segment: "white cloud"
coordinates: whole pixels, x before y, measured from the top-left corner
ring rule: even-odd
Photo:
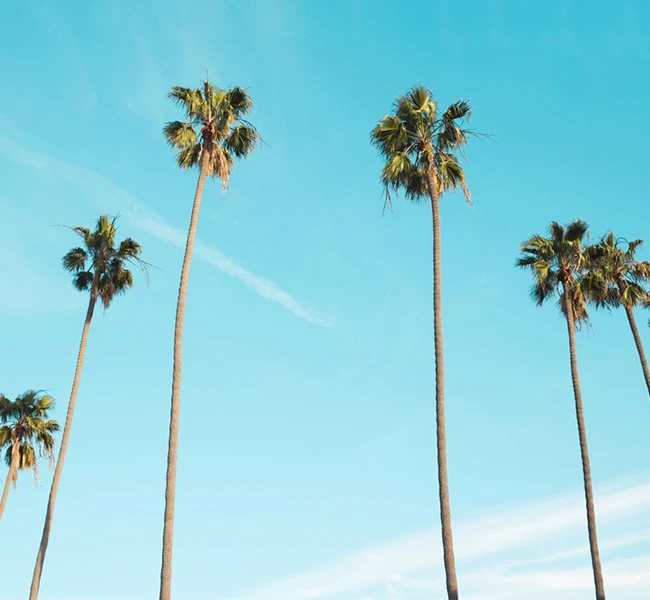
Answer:
[[[483,518],[457,524],[455,541],[460,582],[465,600],[540,600],[552,592],[554,600],[579,600],[593,598],[593,583],[589,560],[583,499],[580,493],[498,512]],[[438,530],[428,530],[364,549],[303,573],[260,586],[231,600],[346,600],[363,596],[380,600],[395,598],[406,600],[443,598],[441,547]],[[650,530],[640,530],[638,522],[650,523],[650,483],[628,483],[604,491],[596,497],[597,520],[603,531],[616,530],[620,535],[601,537],[601,550],[606,585],[621,600],[639,600],[650,596]],[[625,549],[625,558],[612,557],[613,553]]]
[[[5,136],[0,136],[0,153],[19,163],[51,172],[67,180],[72,184],[93,190],[93,196],[101,202],[105,211],[117,212],[132,224],[159,239],[180,248],[185,248],[185,233],[165,222],[161,215],[138,200],[129,192],[105,176],[92,170],[72,165],[39,153]],[[332,320],[313,309],[302,304],[272,281],[249,271],[221,252],[198,241],[195,247],[196,256],[216,268],[241,282],[267,300],[278,304],[295,316],[318,326],[329,327],[333,325]]]

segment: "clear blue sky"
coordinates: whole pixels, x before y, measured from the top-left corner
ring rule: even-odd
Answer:
[[[170,85],[195,86],[207,72],[217,85],[248,87],[256,105],[252,118],[267,144],[235,169],[228,193],[211,183],[206,190],[190,287],[186,329],[174,574],[175,600],[416,600],[442,597],[435,475],[431,292],[431,237],[429,209],[400,201],[383,217],[378,162],[368,133],[396,96],[418,81],[432,88],[441,104],[467,97],[475,107],[474,127],[496,138],[470,144],[466,168],[475,203],[471,212],[457,194],[443,199],[444,298],[450,483],[463,600],[588,599],[592,594],[581,494],[581,476],[564,325],[553,306],[537,310],[528,299],[528,276],[512,268],[520,241],[555,220],[585,218],[596,236],[611,227],[618,236],[650,238],[648,81],[650,8],[646,2],[411,2],[348,1],[69,2],[21,2],[5,8],[0,51],[3,92],[0,96],[0,390],[11,397],[29,388],[44,388],[58,400],[57,418],[64,419],[86,301],[60,269],[60,258],[76,241],[62,225],[90,225],[100,212],[121,213],[121,235],[138,238],[154,268],[149,286],[137,275],[137,287],[94,321],[42,588],[41,600],[139,600],[157,595],[171,370],[173,321],[183,239],[197,174],[178,172],[159,130],[179,113],[164,97]],[[624,314],[594,314],[592,329],[579,336],[579,353],[607,586],[613,599],[646,600],[650,586],[650,405]],[[52,474],[42,467],[40,488],[23,476],[0,525],[3,599],[26,598]],[[638,314],[643,338],[650,347],[647,314]]]

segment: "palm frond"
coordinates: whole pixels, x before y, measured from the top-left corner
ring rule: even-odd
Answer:
[[[176,164],[182,169],[189,169],[193,167],[198,167],[200,164],[202,152],[202,146],[198,143],[197,145],[181,150],[176,157]]]
[[[443,122],[447,123],[461,119],[470,119],[472,110],[471,104],[467,101],[463,100],[458,100],[450,105],[445,111],[442,118]]]
[[[64,269],[70,272],[78,272],[84,270],[88,255],[85,250],[79,247],[76,247],[69,251],[62,259],[62,264]]]
[[[185,111],[186,115],[190,120],[201,119],[205,117],[205,104],[200,90],[196,89],[186,88],[179,86],[174,86],[168,94],[169,98]]]
[[[79,291],[87,291],[91,289],[92,284],[94,277],[94,273],[91,271],[82,271],[73,275],[73,286]]]
[[[584,237],[589,229],[589,225],[584,221],[580,219],[576,219],[569,224],[566,229],[565,237],[568,242],[572,242],[581,241]]]
[[[196,146],[198,142],[198,136],[193,126],[188,123],[177,121],[167,123],[163,129],[163,134],[167,142],[170,146],[179,150],[184,150]]]
[[[446,153],[442,155],[438,168],[439,177],[442,183],[444,190],[457,189],[461,188],[467,202],[471,205],[471,195],[466,183],[465,175],[464,171],[452,155]]]
[[[378,149],[383,156],[389,157],[394,154],[407,152],[409,144],[409,136],[403,122],[397,116],[385,115],[371,133],[371,141]]]
[[[131,260],[136,258],[142,254],[142,246],[132,238],[125,238],[120,244],[117,253],[117,257],[124,260]]]
[[[244,88],[238,87],[233,87],[226,92],[224,100],[234,112],[237,119],[250,113],[253,107],[253,102],[248,92]]]
[[[233,155],[238,158],[244,158],[254,150],[258,142],[259,138],[258,132],[254,127],[246,125],[239,125],[232,128],[228,136],[223,143],[226,149]]]

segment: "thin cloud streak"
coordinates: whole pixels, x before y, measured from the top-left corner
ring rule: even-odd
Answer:
[[[5,136],[0,136],[0,153],[14,161],[31,167],[43,169],[63,178],[73,184],[93,190],[93,194],[104,206],[106,210],[117,211],[133,225],[162,241],[184,249],[186,236],[183,232],[167,223],[159,214],[138,200],[129,192],[107,177],[89,169],[72,165],[39,153]],[[249,271],[221,252],[198,241],[195,247],[197,257],[230,276],[240,281],[268,301],[278,304],[298,318],[322,327],[333,327],[333,320],[313,309],[302,304],[272,281]]]
[[[521,553],[560,543],[560,547],[527,565],[544,564],[588,553],[586,544],[578,550],[561,546],[573,542],[572,535],[586,535],[583,498],[575,495],[532,504],[457,525],[457,556],[463,580],[469,594],[466,598],[503,600],[544,597],[542,592],[554,589],[554,600],[577,600],[576,595],[556,596],[555,591],[583,590],[590,594],[593,581],[590,569],[561,568],[521,571],[525,563],[506,562],[489,568],[475,566],[479,560],[493,559],[506,551]],[[441,550],[438,530],[428,530],[359,551],[300,574],[260,586],[252,591],[228,600],[341,600],[365,594],[374,599],[394,598],[420,600],[420,595],[405,595],[405,589],[428,590],[421,598],[430,597],[440,583],[435,577],[424,581],[419,576],[442,566]],[[650,515],[650,484],[643,483],[606,491],[596,498],[599,525]],[[634,572],[638,561],[644,564],[646,573],[650,573],[650,561],[646,555],[608,562],[605,566],[606,584],[611,587],[637,589],[647,589],[648,577],[627,577]],[[637,532],[602,541],[602,550],[606,552],[641,544],[648,540],[648,532]],[[632,522],[627,525],[634,532],[636,523]],[[624,596],[636,600],[639,596]]]

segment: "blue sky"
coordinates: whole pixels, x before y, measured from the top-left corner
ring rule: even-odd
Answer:
[[[176,600],[414,600],[443,597],[436,500],[431,307],[431,234],[428,208],[396,201],[393,213],[381,214],[380,162],[368,142],[370,130],[396,96],[418,81],[432,88],[441,104],[468,97],[475,107],[474,128],[494,135],[495,141],[473,141],[465,167],[475,202],[472,211],[457,194],[443,199],[444,304],[450,482],[461,588],[464,600],[583,599],[592,598],[565,328],[553,305],[538,310],[527,299],[528,276],[512,268],[520,241],[555,220],[584,217],[598,236],[609,228],[628,238],[650,237],[647,166],[649,130],[647,3],[519,2],[411,3],[408,9],[380,1],[69,2],[16,2],[8,9],[0,53],[5,92],[0,98],[0,271],[1,391],[12,397],[28,388],[44,388],[58,400],[57,417],[63,421],[86,302],[60,268],[60,258],[76,241],[62,225],[90,225],[100,212],[121,213],[121,235],[138,238],[154,268],[149,286],[138,276],[136,288],[93,322],[75,421],[42,586],[42,600],[133,600],[157,596],[174,312],[183,241],[197,174],[178,172],[159,130],[179,114],[164,96],[170,85],[196,85],[205,73],[220,86],[245,85],[255,101],[253,119],[267,144],[236,168],[226,194],[214,183],[206,190],[190,287],[186,328],[174,573]],[[593,327],[579,336],[579,351],[606,585],[613,599],[642,600],[650,587],[650,406],[624,314],[594,314]],[[39,487],[23,476],[1,523],[4,598],[25,598],[41,529],[51,474],[44,466]],[[638,314],[643,339],[650,344],[646,314]]]

